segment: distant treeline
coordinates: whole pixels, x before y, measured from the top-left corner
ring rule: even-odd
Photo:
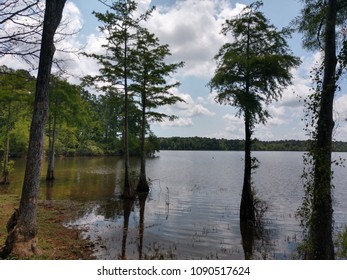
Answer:
[[[229,151],[243,151],[244,147],[244,140],[232,139],[221,139],[201,137],[171,137],[167,138],[159,138],[160,142],[160,150],[206,150]],[[310,141],[294,140],[266,141],[254,140],[253,147],[252,145],[254,151],[307,151],[309,142]],[[338,141],[333,143],[333,150],[337,152],[347,152],[347,142],[342,142]]]

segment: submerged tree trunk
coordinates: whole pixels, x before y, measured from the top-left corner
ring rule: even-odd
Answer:
[[[334,259],[334,247],[332,235],[333,225],[333,213],[331,192],[332,188],[331,157],[332,147],[332,133],[334,125],[333,116],[333,103],[336,86],[336,67],[337,63],[336,54],[336,34],[335,30],[336,24],[337,5],[336,0],[329,0],[326,18],[325,38],[324,59],[324,75],[323,80],[319,114],[317,124],[317,132],[316,145],[314,149],[314,162],[315,160],[312,212],[309,231],[309,239],[312,249],[308,254],[308,258],[313,259]]]
[[[12,216],[8,223],[8,236],[2,253],[2,257],[7,257],[10,253],[22,258],[36,253],[38,240],[37,235],[37,214],[39,191],[40,175],[43,152],[44,130],[48,115],[48,99],[49,79],[51,71],[53,57],[55,52],[54,41],[54,37],[56,30],[60,23],[64,7],[66,0],[47,0],[45,11],[41,47],[39,65],[36,87],[33,116],[30,131],[30,135],[26,166],[23,185],[22,194],[19,207]]]
[[[137,191],[140,193],[144,193],[149,192],[149,186],[147,181],[146,172],[146,162],[145,143],[146,123],[146,102],[144,94],[142,96],[142,110],[141,131],[141,152],[140,158],[141,156],[141,162],[140,173],[139,182],[137,187]]]
[[[245,152],[244,177],[242,193],[241,197],[240,212],[240,222],[249,222],[253,224],[255,223],[255,214],[251,183],[252,162],[251,153],[251,139],[252,131],[250,118],[247,112],[245,114]]]
[[[245,260],[252,260],[253,258],[253,249],[255,237],[255,225],[253,224],[241,221],[240,222],[240,229],[242,241],[242,248],[243,246]]]

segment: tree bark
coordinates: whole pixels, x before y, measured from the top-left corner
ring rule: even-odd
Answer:
[[[334,259],[334,247],[332,235],[333,225],[333,213],[331,192],[332,188],[331,160],[332,144],[332,133],[334,125],[333,116],[333,104],[336,87],[336,67],[337,63],[336,52],[336,33],[335,29],[336,25],[337,7],[336,0],[329,0],[327,8],[325,35],[324,60],[324,72],[320,105],[320,109],[317,124],[317,137],[316,146],[314,150],[314,158],[315,162],[314,173],[314,179],[313,200],[311,220],[310,219],[309,239],[313,250],[308,254],[308,258],[313,259]]]
[[[244,176],[243,187],[242,191],[240,209],[240,221],[243,222],[255,224],[255,215],[253,198],[251,184],[252,161],[251,156],[251,134],[252,136],[251,123],[249,113],[245,112],[245,153]]]
[[[2,253],[6,258],[10,253],[21,258],[29,256],[37,253],[38,238],[37,237],[37,213],[42,160],[43,154],[44,130],[48,115],[48,101],[49,79],[51,71],[53,57],[55,52],[54,37],[56,30],[60,23],[66,0],[47,0],[45,12],[39,64],[36,87],[33,116],[30,131],[29,145],[25,172],[21,198],[19,208],[13,215],[8,224],[8,236],[6,240],[5,247]]]

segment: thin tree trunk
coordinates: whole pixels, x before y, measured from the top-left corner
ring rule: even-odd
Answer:
[[[8,236],[6,240],[5,247],[2,252],[2,257],[6,257],[11,253],[21,258],[37,253],[38,240],[37,235],[37,213],[41,170],[41,166],[43,154],[44,130],[48,115],[48,101],[49,79],[51,71],[53,57],[55,52],[54,41],[54,37],[56,30],[60,23],[66,0],[47,0],[44,18],[43,30],[39,64],[35,95],[34,108],[31,126],[28,152],[22,192],[19,208],[12,216],[8,223]]]
[[[334,125],[333,116],[333,103],[336,86],[336,66],[337,62],[336,55],[336,34],[335,30],[336,24],[337,5],[336,0],[329,0],[326,19],[324,59],[324,73],[321,98],[320,110],[317,125],[317,138],[314,157],[315,161],[314,174],[313,206],[310,224],[309,237],[312,247],[312,251],[307,255],[311,259],[334,259],[334,247],[332,235],[333,225],[333,213],[331,192],[332,188],[331,163],[332,141],[332,133]]]
[[[244,111],[245,117],[245,152],[244,177],[240,208],[240,222],[245,223],[250,223],[254,225],[255,221],[254,203],[253,200],[251,184],[252,161],[251,156],[251,148],[252,126],[251,113],[246,110]],[[246,54],[247,64],[245,79],[245,96],[250,98],[250,69],[249,62],[251,38],[250,33],[250,28],[251,22],[248,21]]]
[[[130,179],[130,174],[129,151],[129,105],[128,82],[128,67],[127,62],[128,64],[127,50],[128,46],[127,45],[127,39],[125,39],[124,48],[125,53],[124,56],[124,88],[125,100],[124,109],[125,113],[124,120],[124,149],[125,149],[124,153],[125,169],[124,184],[124,188],[123,197],[126,198],[131,198],[133,197],[133,193],[131,184]],[[125,31],[125,35],[126,33],[128,31]]]
[[[10,131],[11,107],[11,102],[9,102],[8,107],[8,113],[7,122],[5,143],[4,159],[2,177],[3,177],[0,183],[4,185],[9,184],[9,177],[8,179],[9,173],[9,163],[10,143]]]
[[[137,188],[138,193],[144,193],[149,192],[149,187],[146,176],[146,161],[145,146],[145,142],[146,122],[146,101],[145,92],[142,97],[142,110],[141,131],[141,150],[140,154],[141,160],[140,174],[139,181]]]
[[[251,133],[252,135],[251,127],[250,118],[247,112],[245,114],[245,152],[244,177],[242,193],[241,199],[240,210],[240,222],[250,222],[254,224],[255,220],[254,204],[253,199],[251,184],[252,161],[251,156]]]
[[[55,178],[54,174],[55,162],[55,152],[56,132],[56,122],[57,116],[56,111],[54,111],[53,118],[53,122],[52,133],[50,130],[50,136],[49,155],[47,172],[46,176],[46,180],[49,181],[53,181]]]

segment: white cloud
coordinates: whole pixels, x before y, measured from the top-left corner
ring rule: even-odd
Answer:
[[[180,117],[179,118],[172,121],[166,121],[159,123],[159,126],[164,127],[186,127],[193,126],[194,124],[192,118]]]
[[[245,138],[244,137],[244,121],[243,119],[231,114],[227,114],[223,116],[223,120],[226,122],[226,126],[224,132],[224,138],[241,139]]]
[[[334,115],[335,124],[334,133],[334,138],[338,140],[341,140],[346,141],[347,137],[347,95],[345,92],[342,96],[338,96],[335,100],[334,108],[335,106]]]
[[[228,1],[221,0],[207,1],[193,1],[178,1],[177,4],[169,9],[166,7],[155,10],[148,23],[148,28],[160,38],[161,42],[169,44],[173,55],[172,60],[177,61],[185,61],[185,67],[180,71],[181,75],[206,77],[210,77],[214,70],[215,66],[213,58],[225,41],[224,36],[220,34],[221,26],[225,21],[225,19],[237,14],[245,5],[238,4],[233,8]]]
[[[177,96],[181,98],[184,102],[179,102],[173,105],[163,106],[158,110],[168,115],[174,115],[178,117],[178,119],[171,121],[165,121],[159,124],[162,127],[174,127],[193,126],[194,124],[193,119],[199,117],[211,117],[215,115],[215,113],[211,111],[198,101],[203,100],[199,97],[197,102],[194,101],[191,95],[185,93],[181,93],[176,87],[176,89],[172,89],[173,93]]]
[[[174,105],[170,106],[165,106],[166,109],[169,109],[175,111],[178,116],[188,117],[205,116],[214,116],[215,114],[216,113],[212,112],[202,104],[199,101],[201,101],[201,98],[198,98],[198,102],[199,103],[195,102],[190,94],[184,93],[179,92],[178,89],[174,89],[173,91],[175,95],[181,98],[185,102],[179,102]]]

